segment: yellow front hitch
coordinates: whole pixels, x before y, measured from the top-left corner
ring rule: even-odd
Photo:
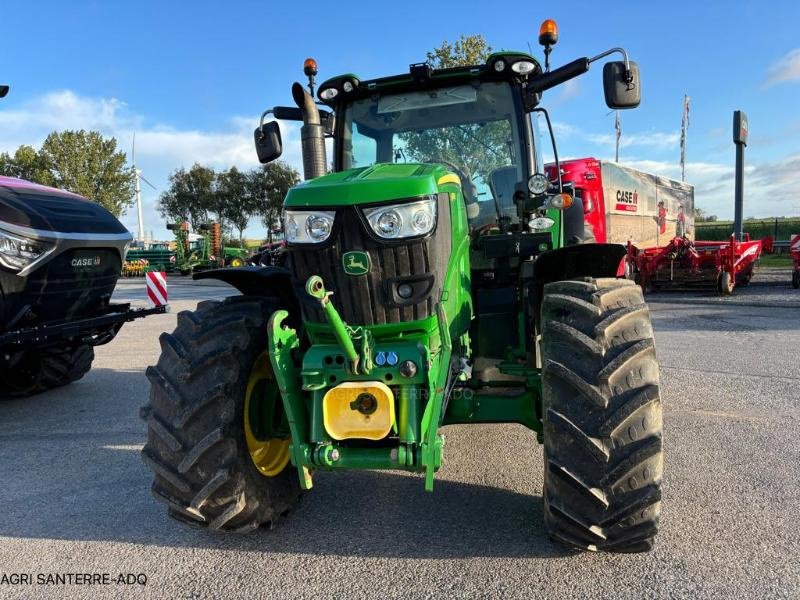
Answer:
[[[379,440],[386,437],[395,425],[394,397],[389,387],[380,381],[343,382],[327,392],[322,400],[323,422],[326,431],[334,440],[355,439]]]

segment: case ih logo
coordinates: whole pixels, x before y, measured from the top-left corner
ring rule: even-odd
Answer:
[[[101,258],[98,256],[91,258],[78,258],[72,259],[71,264],[72,267],[88,267],[99,266],[101,263]]]
[[[638,210],[638,194],[635,189],[633,192],[621,190],[616,191],[616,211],[637,212]]]

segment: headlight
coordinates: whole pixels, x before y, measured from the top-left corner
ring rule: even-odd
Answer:
[[[0,264],[8,268],[16,270],[21,270],[43,255],[49,249],[49,245],[37,240],[15,236],[0,230]]]
[[[529,226],[532,230],[537,231],[542,231],[550,229],[555,223],[554,220],[547,217],[539,217],[529,220]]]
[[[528,181],[528,187],[530,192],[535,195],[539,195],[544,194],[547,190],[549,186],[549,180],[544,174],[538,173],[531,176]]]
[[[332,230],[336,211],[305,211],[285,210],[284,215],[284,229],[287,242],[292,243],[321,243],[328,239]]]
[[[519,74],[524,75],[528,74],[534,70],[534,63],[527,61],[518,61],[511,66],[512,71]]]
[[[436,222],[436,199],[428,199],[422,201],[369,208],[363,211],[365,216],[373,231],[381,238],[388,239],[415,237],[428,234],[434,229]]]

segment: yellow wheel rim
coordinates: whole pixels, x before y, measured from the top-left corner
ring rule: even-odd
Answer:
[[[241,267],[244,265],[244,261],[240,258],[235,258],[231,260],[231,266],[236,268]]]
[[[268,354],[264,352],[257,358],[250,374],[246,390],[244,412],[244,422],[245,436],[249,452],[254,464],[261,474],[267,477],[273,477],[282,472],[289,462],[289,439],[278,438],[260,439],[254,434],[250,423],[252,403],[260,400],[259,393],[264,389],[263,382],[276,386]]]

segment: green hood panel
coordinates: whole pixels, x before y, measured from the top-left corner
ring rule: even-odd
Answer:
[[[407,164],[380,163],[372,166],[333,173],[302,183],[292,188],[288,193],[284,203],[285,207],[318,207],[345,206],[409,198],[439,193],[439,179],[449,172],[443,165],[411,163]]]

